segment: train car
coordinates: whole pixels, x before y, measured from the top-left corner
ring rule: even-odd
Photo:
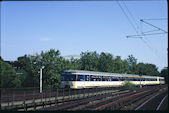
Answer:
[[[101,87],[116,87],[120,86],[124,84],[124,81],[128,80],[129,81],[136,85],[149,85],[164,84],[164,77],[152,76],[142,75],[124,74],[115,73],[101,72],[90,71],[76,70],[66,70],[62,72],[61,77],[61,88],[68,88],[77,89],[84,88]]]

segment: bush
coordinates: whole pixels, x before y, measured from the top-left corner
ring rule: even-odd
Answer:
[[[125,81],[123,85],[124,89],[132,90],[136,89],[136,85],[132,83],[129,81]]]

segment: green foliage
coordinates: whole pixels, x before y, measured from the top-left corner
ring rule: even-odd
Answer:
[[[168,83],[168,67],[165,67],[161,70],[160,75],[163,77],[165,77],[165,83],[169,84]]]
[[[82,51],[80,60],[81,64],[81,69],[84,70],[94,71],[98,71],[97,67],[98,65],[98,61],[99,57],[97,53],[96,52],[96,51],[92,52],[83,52]]]
[[[61,72],[64,70],[72,69],[73,70],[81,70],[98,71],[102,72],[123,73],[139,74],[148,75],[158,75],[159,73],[156,66],[154,64],[142,63],[138,63],[137,65],[137,60],[133,55],[129,55],[128,58],[123,60],[120,56],[113,57],[115,56],[111,55],[113,54],[101,52],[99,55],[96,51],[92,52],[82,52],[81,54],[81,58],[79,59],[74,59],[73,57],[69,60],[66,59],[61,56],[60,55],[60,50],[51,49],[48,51],[43,51],[39,54],[31,55],[26,55],[19,57],[18,57],[17,61],[11,62],[9,63],[13,66],[9,66],[9,64],[2,64],[6,66],[1,66],[2,69],[3,67],[3,73],[5,72],[1,78],[3,78],[3,80],[8,80],[6,81],[2,81],[4,85],[4,87],[8,87],[8,82],[12,82],[10,83],[15,85],[12,86],[19,87],[39,87],[39,82],[40,75],[39,71],[42,66],[46,66],[45,67],[42,72],[43,72],[43,88],[57,88],[60,86],[61,78]],[[128,87],[132,89],[132,85],[128,84]],[[165,74],[165,70],[160,73],[163,75]],[[5,73],[8,72],[8,74]]]
[[[124,81],[123,88],[127,90],[133,90],[137,88],[135,84],[133,84],[129,81]]]
[[[80,59],[75,59],[72,57],[69,64],[70,64],[70,65],[69,69],[73,69],[74,71],[74,69],[79,70],[81,69]],[[67,59],[67,64],[69,62]],[[68,69],[67,67],[66,69]],[[66,67],[66,64],[65,65]]]
[[[5,62],[1,59],[0,58],[0,62],[1,66],[0,67],[1,67],[0,71],[1,69],[0,74],[1,82],[0,87],[3,88],[16,88],[21,86],[21,82],[16,74],[16,72],[12,67],[11,65]]]
[[[134,55],[129,55],[127,59],[128,65],[129,66],[128,73],[131,74],[135,74],[136,70],[137,59],[134,57],[132,56]]]
[[[113,72],[113,56],[111,54],[102,52],[99,57],[98,66],[98,70],[102,72]]]
[[[143,75],[150,75],[155,76],[159,75],[158,69],[157,68],[154,64],[150,64],[146,63],[147,64],[142,63],[138,63],[136,66],[136,74]]]
[[[113,61],[113,65],[114,63],[113,68],[114,68],[113,72],[118,73],[127,73],[127,72],[129,68],[127,60],[122,60],[120,56],[116,56],[115,60],[114,58]]]

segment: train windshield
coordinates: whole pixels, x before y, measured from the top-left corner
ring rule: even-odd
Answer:
[[[76,81],[76,76],[72,74],[62,74],[62,81]]]

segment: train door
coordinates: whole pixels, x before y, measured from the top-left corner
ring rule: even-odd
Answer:
[[[157,84],[160,84],[160,81],[158,76],[157,79]]]

